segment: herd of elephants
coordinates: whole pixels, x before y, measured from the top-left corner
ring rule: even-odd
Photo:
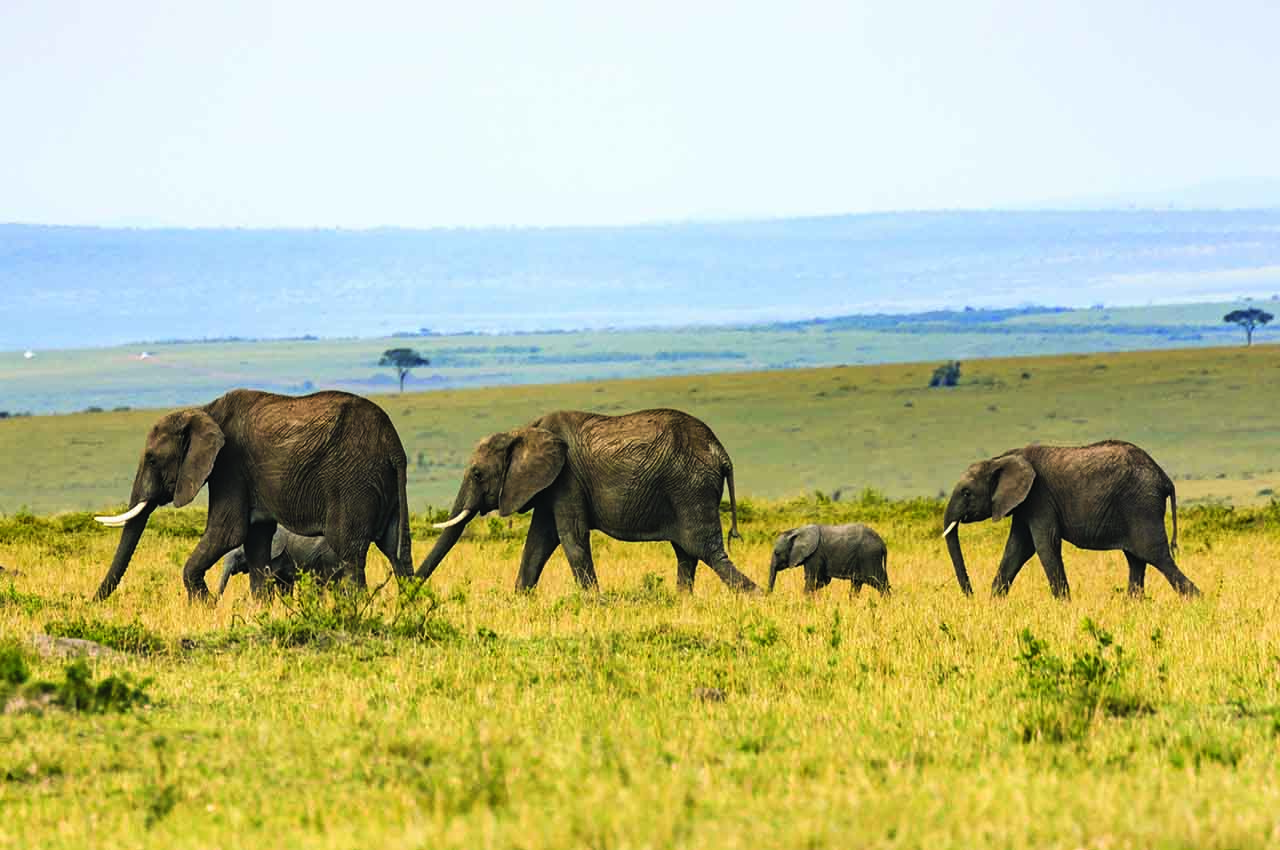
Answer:
[[[182,569],[190,600],[212,599],[204,576],[219,559],[225,559],[219,593],[236,572],[247,572],[255,596],[290,590],[302,570],[326,581],[343,577],[363,587],[368,546],[373,543],[389,558],[396,576],[428,579],[458,541],[470,519],[495,510],[502,516],[533,511],[515,585],[520,591],[534,588],[551,554],[560,546],[581,588],[598,584],[589,541],[593,528],[622,541],[669,541],[675,554],[679,589],[691,591],[699,561],[707,565],[734,591],[759,592],[758,586],[729,560],[719,509],[726,482],[732,522],[728,538],[738,537],[733,467],[728,453],[705,422],[678,410],[656,409],[615,416],[561,410],[479,441],[468,462],[450,515],[436,543],[414,572],[406,491],[407,459],[400,437],[383,408],[358,395],[329,391],[294,397],[238,388],[205,405],[165,414],[148,432],[125,513],[96,519],[123,530],[111,564],[94,597],[105,600],[120,583],[152,512],[167,504],[186,506],[206,484],[209,490],[207,527]],[[1123,550],[1129,566],[1129,593],[1141,595],[1147,566],[1155,566],[1183,596],[1200,592],[1176,565],[1177,513],[1173,482],[1144,450],[1125,441],[1107,441],[1079,447],[1029,446],[972,464],[956,485],[945,508],[943,534],[963,593],[972,592],[959,541],[958,524],[1010,517],[1010,533],[991,590],[1002,596],[1033,553],[1039,556],[1055,596],[1070,595],[1060,551],[1063,540],[1089,550]],[[768,573],[771,591],[779,570],[804,565],[805,591],[814,592],[835,578],[848,579],[853,593],[866,584],[888,594],[887,553],[882,538],[865,525],[803,525],[778,536]],[[1173,546],[1163,523],[1167,498],[1173,513]]]

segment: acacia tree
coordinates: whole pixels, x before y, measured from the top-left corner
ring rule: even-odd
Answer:
[[[421,355],[415,350],[407,348],[393,348],[385,351],[379,361],[378,366],[389,366],[396,369],[399,381],[399,390],[402,394],[405,379],[412,368],[429,365],[429,360]]]
[[[1258,308],[1249,308],[1231,311],[1223,317],[1225,322],[1240,324],[1246,331],[1246,346],[1251,346],[1253,332],[1258,326],[1267,324],[1275,317],[1271,314]]]

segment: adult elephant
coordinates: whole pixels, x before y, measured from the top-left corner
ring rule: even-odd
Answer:
[[[691,591],[698,561],[708,564],[729,588],[756,592],[758,587],[731,562],[725,550],[719,512],[721,494],[727,480],[732,522],[729,538],[738,536],[732,464],[726,450],[706,424],[682,411],[656,408],[614,417],[579,411],[558,411],[542,417],[524,427],[491,435],[478,443],[465,470],[450,520],[436,526],[445,530],[418,569],[419,578],[428,578],[456,543],[470,518],[497,509],[502,517],[533,510],[516,584],[517,590],[533,589],[556,546],[562,545],[576,581],[584,589],[598,586],[588,534],[594,528],[623,541],[670,541],[676,555],[679,588]]]
[[[406,484],[406,454],[387,414],[371,401],[345,392],[323,392],[297,397],[241,389],[232,391],[203,406],[176,411],[161,418],[149,432],[131,491],[129,510],[117,516],[96,518],[102,523],[124,529],[111,565],[94,598],[107,599],[122,579],[152,511],[171,502],[178,508],[191,502],[206,482],[210,491],[206,529],[182,570],[190,600],[208,600],[205,572],[221,557],[243,543],[251,574],[262,575],[270,559],[271,542],[278,523],[306,536],[324,535],[351,580],[363,587],[365,559],[370,541],[378,545],[399,575],[412,575]]]
[[[256,597],[269,596],[275,589],[285,594],[290,594],[302,573],[310,574],[320,583],[327,584],[341,578],[343,571],[341,561],[323,537],[306,537],[294,533],[279,525],[272,539],[268,565],[264,573],[254,573],[250,571],[244,547],[238,547],[225,556],[217,593],[219,597],[223,595],[231,576],[249,573],[251,590]]]
[[[1143,593],[1146,565],[1154,565],[1184,597],[1200,595],[1197,587],[1176,565],[1172,556],[1177,537],[1176,500],[1173,482],[1144,450],[1126,441],[1106,441],[1079,447],[1031,445],[971,465],[956,485],[944,512],[944,535],[961,589],[966,595],[972,592],[959,541],[958,524],[1011,516],[1011,530],[992,588],[993,596],[1003,596],[1026,561],[1038,553],[1055,597],[1069,598],[1069,587],[1061,557],[1062,540],[1090,550],[1123,550],[1129,563],[1129,593],[1138,597]],[[1173,545],[1166,535],[1164,519],[1166,497],[1171,502],[1173,518]]]

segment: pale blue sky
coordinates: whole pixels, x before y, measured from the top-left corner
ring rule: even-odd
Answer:
[[[802,215],[901,209],[1016,206],[1056,199],[1146,193],[1227,178],[1280,176],[1280,3],[1194,0],[1033,2],[698,3],[276,2],[233,0],[203,3],[0,1],[0,222],[270,226],[404,226],[609,224],[672,219]]]

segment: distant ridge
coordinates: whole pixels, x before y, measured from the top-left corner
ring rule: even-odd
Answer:
[[[766,324],[827,317],[1052,304],[1073,307],[1266,297],[1280,289],[1280,210],[1239,211],[923,212],[713,223],[683,223],[610,228],[406,230],[165,230],[0,225],[0,314],[20,319],[0,324],[0,350],[105,346],[134,340],[385,337],[414,328],[436,333],[502,333],[584,329]]]

